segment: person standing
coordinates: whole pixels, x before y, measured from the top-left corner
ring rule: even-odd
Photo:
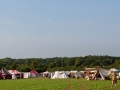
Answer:
[[[115,88],[117,85],[117,79],[116,75],[117,77],[116,71],[112,71],[111,74],[112,84],[112,88],[115,84]]]

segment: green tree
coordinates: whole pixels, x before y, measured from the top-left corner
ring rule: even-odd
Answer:
[[[75,63],[75,65],[76,67],[80,65],[81,63],[81,62],[80,58],[76,58]]]
[[[15,70],[17,67],[17,65],[14,61],[10,67],[11,70]]]
[[[74,66],[75,64],[75,59],[73,58],[71,58],[67,60],[67,65],[70,66]]]
[[[23,67],[22,66],[21,71],[26,72],[30,72],[31,68],[30,70],[30,67],[26,66],[28,67]]]
[[[36,60],[33,60],[31,64],[32,68],[32,69],[36,68],[37,64]]]
[[[53,62],[50,62],[48,66],[49,69],[53,68],[55,65]]]

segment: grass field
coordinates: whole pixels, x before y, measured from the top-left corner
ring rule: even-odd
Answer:
[[[85,79],[57,79],[41,78],[30,78],[28,79],[22,79],[10,80],[12,79],[4,80],[0,80],[0,90],[120,90],[120,82],[118,79],[118,83],[117,87],[111,87],[111,81],[109,80],[104,80],[106,81],[100,80],[89,81]]]

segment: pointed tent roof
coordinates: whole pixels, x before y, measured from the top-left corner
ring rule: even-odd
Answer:
[[[8,70],[9,73],[14,74],[20,74],[22,73],[16,70]]]
[[[4,80],[5,79],[7,78],[10,79],[11,78],[11,74],[4,68],[3,67],[0,71],[1,78],[2,76]]]
[[[4,68],[1,69],[1,74],[4,75],[12,75]]]
[[[37,74],[39,73],[34,70],[31,70],[30,73]]]
[[[93,81],[98,73],[99,73],[101,77],[102,80],[105,80],[105,77],[108,77],[110,75],[111,71],[109,70],[98,67],[99,68],[85,68],[86,72],[87,70],[88,72],[87,74],[88,78],[89,81],[90,77]],[[93,71],[92,75],[93,73],[93,75],[92,79],[89,74],[89,71],[90,72]]]

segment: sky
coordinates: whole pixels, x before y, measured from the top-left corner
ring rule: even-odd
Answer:
[[[0,58],[4,58],[8,57],[13,58],[42,58],[63,57],[74,57],[78,56],[97,55],[99,55],[120,56],[120,0],[0,0]]]

